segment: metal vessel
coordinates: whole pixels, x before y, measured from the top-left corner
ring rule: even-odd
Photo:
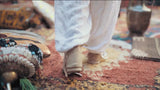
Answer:
[[[127,9],[127,24],[129,32],[130,32],[129,36],[143,36],[144,32],[146,31],[150,23],[150,20],[152,11],[151,7],[153,6],[153,2],[151,2],[144,0],[130,0],[129,5]]]

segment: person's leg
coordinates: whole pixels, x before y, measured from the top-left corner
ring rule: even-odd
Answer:
[[[75,0],[76,1],[71,0],[73,1],[56,0],[55,3],[55,34],[56,50],[60,52],[65,52],[78,45],[81,45],[87,42],[88,41],[91,28],[91,20],[89,12],[89,6],[90,2],[89,0],[85,1]]]
[[[89,11],[90,0],[84,1],[66,1],[56,0],[55,3],[55,36],[56,50],[60,52],[65,53],[64,62],[64,70],[66,78],[70,73],[76,73],[81,71],[82,69],[82,60],[81,51],[82,53],[81,45],[82,45],[88,41],[90,35],[91,25],[91,19]]]
[[[108,44],[109,44],[110,41],[112,37],[113,32],[115,28],[116,23],[118,18],[118,15],[120,7],[120,3],[121,3],[120,1],[108,0],[106,1],[91,1],[91,10],[92,24],[92,28],[90,37],[88,42],[87,43],[87,47],[90,51],[91,53],[88,54],[89,61],[87,62],[92,63],[98,63],[97,59],[98,60],[100,59],[100,55],[98,54],[103,54],[104,59],[106,54],[106,51],[105,53]]]

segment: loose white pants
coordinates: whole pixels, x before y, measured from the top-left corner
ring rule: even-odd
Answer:
[[[65,52],[74,47],[75,46],[85,44],[88,49],[92,52],[99,53],[101,53],[105,51],[112,37],[113,32],[115,28],[116,23],[118,16],[121,1],[115,0],[105,0],[101,1],[77,0],[66,1],[64,0],[55,0],[55,34],[56,50],[60,52]]]

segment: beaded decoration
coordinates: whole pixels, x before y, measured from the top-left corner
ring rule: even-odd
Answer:
[[[39,64],[41,63],[43,57],[43,53],[42,52],[36,45],[30,44],[25,44],[17,45],[15,41],[11,39],[5,38],[0,38],[0,74],[1,74],[8,71],[14,71],[21,77],[30,77],[34,75],[36,70],[39,68]]]

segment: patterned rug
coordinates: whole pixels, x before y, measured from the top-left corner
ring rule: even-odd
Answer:
[[[61,90],[65,89],[68,90],[76,90],[80,89],[85,90],[94,90],[114,89],[112,90],[118,89],[123,90],[132,89],[134,90],[139,88],[142,89],[155,89],[159,88],[159,77],[159,67],[160,63],[158,62],[140,60],[136,60],[131,58],[128,58],[130,52],[126,50],[122,50],[114,47],[110,47],[107,52],[112,52],[108,55],[109,57],[108,58],[105,62],[101,63],[98,65],[89,65],[85,63],[84,66],[83,77],[80,77],[72,76],[68,78],[65,78],[62,71],[62,59],[59,54],[56,51],[52,50],[53,54],[48,58],[44,60],[40,75],[33,79],[32,77],[31,81],[35,84],[35,86],[39,87],[38,90],[58,89]],[[51,45],[49,48],[53,48]]]
[[[50,57],[44,59],[40,69],[39,74],[30,79],[35,86],[36,86],[38,90],[147,90],[159,90],[160,88],[160,62],[149,61],[143,60],[134,59],[130,57],[130,49],[125,49],[121,47],[117,46],[111,46],[106,50],[108,53],[108,59],[104,62],[97,65],[92,65],[88,64],[85,62],[87,58],[84,59],[84,68],[82,73],[83,77],[71,76],[69,78],[65,78],[62,70],[63,60],[62,61],[63,57],[55,50],[54,33],[54,29],[49,29],[47,30],[43,28],[42,29],[34,31],[32,32],[35,32],[41,35],[46,38],[47,42],[47,46],[48,46],[52,53]],[[126,23],[126,9],[122,9],[121,12],[120,16],[117,23],[116,30],[113,37],[114,40],[118,40],[126,42],[130,44],[131,46],[131,39],[128,35],[128,31]],[[160,7],[156,7],[153,11],[152,16],[151,23],[148,29],[145,34],[146,37],[160,37]],[[88,53],[87,52],[84,48],[84,52],[82,54],[86,55]]]
[[[55,49],[54,45],[55,45],[54,41],[50,40],[48,43],[48,47],[49,47],[52,53],[52,54],[49,58],[45,59],[44,60],[43,64],[40,71],[40,75],[35,78],[31,78],[31,80],[38,88],[38,90],[49,90],[53,89],[58,90],[89,90],[120,90],[147,90],[145,89],[152,90],[159,90],[160,88],[160,62],[149,61],[143,60],[134,59],[130,57],[130,50],[128,49],[124,49],[120,47],[113,46],[109,47],[106,51],[108,52],[108,59],[104,62],[97,65],[90,65],[84,62],[84,69],[82,73],[84,77],[70,76],[69,78],[65,78],[63,73],[62,68],[63,63],[62,58],[58,52]],[[115,33],[113,37],[114,40],[119,40],[127,42],[127,43],[131,43],[131,39],[128,35],[128,31],[126,23],[126,10],[122,8],[120,17],[118,21]],[[159,37],[159,33],[160,27],[160,8],[159,7],[155,8],[154,8],[152,16],[151,23],[148,29],[145,34],[146,37]],[[87,55],[87,50],[86,52],[85,49],[83,54]]]

